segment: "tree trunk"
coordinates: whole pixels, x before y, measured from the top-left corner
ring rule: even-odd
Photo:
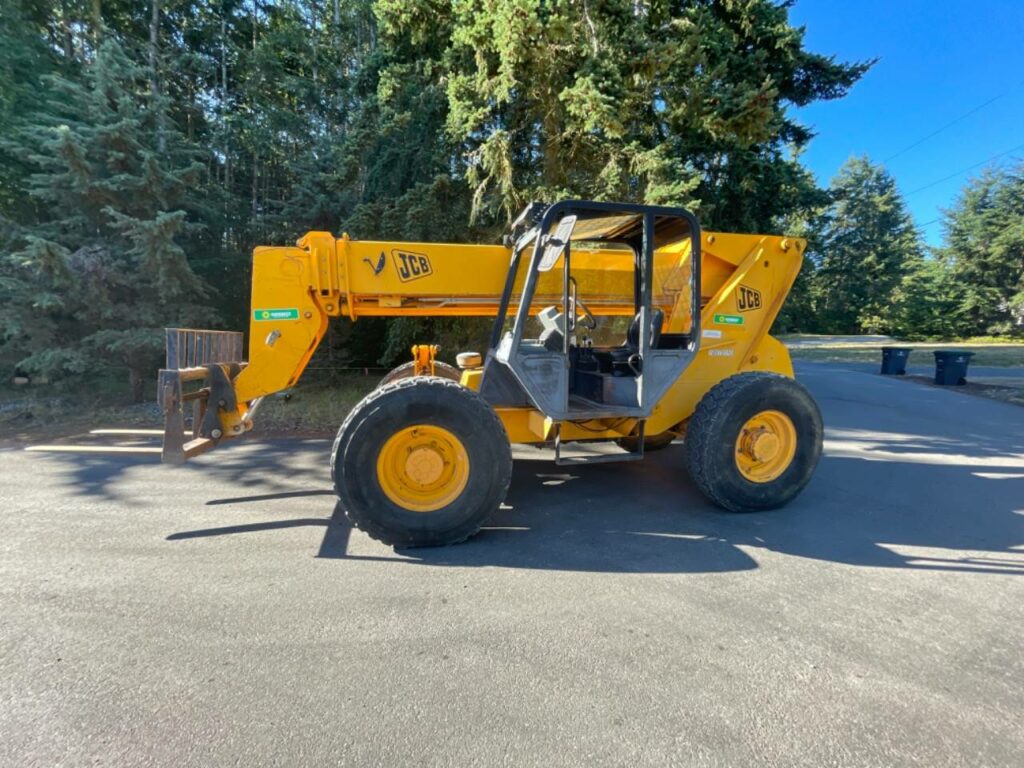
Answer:
[[[254,224],[257,220],[258,208],[259,172],[259,166],[260,158],[258,153],[254,153],[253,160],[251,182],[251,215]]]
[[[142,403],[144,400],[145,371],[140,368],[129,366],[129,382],[131,397],[133,403]]]
[[[226,33],[226,16],[222,10],[220,30],[220,67],[221,81],[220,85],[221,105],[222,110],[226,102],[227,80],[227,56]]]
[[[94,48],[98,49],[102,36],[102,13],[101,0],[91,0],[90,11],[93,42]]]
[[[316,2],[309,3],[309,9],[311,24],[310,40],[312,59],[312,83],[315,89],[318,78],[319,63],[318,60],[318,51],[319,45],[317,19],[317,7]]]
[[[151,95],[156,112],[157,148],[162,155],[166,149],[166,143],[164,109],[160,97],[159,60],[159,38],[160,0],[151,0],[151,15],[149,31],[149,60],[151,83]]]
[[[221,58],[220,65],[221,75],[220,92],[221,128],[223,132],[222,137],[224,142],[223,149],[224,156],[223,183],[224,189],[230,192],[232,184],[231,173],[231,150],[227,127],[227,83],[228,71],[227,58],[226,13],[222,5],[221,14],[221,25],[220,29],[221,39]],[[225,196],[225,207],[226,203],[227,196]]]
[[[63,35],[63,45],[65,60],[65,65],[69,65],[74,57],[74,46],[70,16],[70,12],[66,0],[62,4],[61,24]]]
[[[549,188],[559,187],[564,177],[561,155],[559,151],[563,127],[558,108],[558,94],[548,87],[543,90],[546,98],[542,97],[546,105],[543,117],[541,119],[542,134],[541,138],[542,148],[542,176],[544,184]]]

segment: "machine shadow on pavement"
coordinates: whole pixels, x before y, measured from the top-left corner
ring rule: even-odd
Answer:
[[[364,551],[366,544],[353,550],[349,525],[339,505],[330,516],[303,516],[173,533],[167,539],[174,541],[307,526],[326,528],[317,556],[329,559],[368,559],[400,564],[460,567],[490,566],[577,571],[656,573],[712,573],[757,569],[757,550],[767,550],[804,558],[861,566],[1010,574],[1024,574],[1024,470],[1015,459],[1001,459],[993,443],[947,440],[938,436],[853,430],[838,426],[827,433],[828,449],[815,479],[802,496],[785,509],[742,516],[719,511],[700,496],[683,469],[683,448],[679,444],[611,472],[599,467],[558,467],[545,452],[526,449],[518,454],[508,500],[476,537],[456,546],[434,549]],[[326,475],[307,471],[321,481],[306,491],[280,490],[255,483],[261,494],[207,500],[206,505],[223,506],[309,496],[310,508],[327,511],[333,498]],[[233,472],[230,465],[214,471]]]
[[[553,464],[552,452],[518,446],[511,485],[504,505],[477,536],[459,545],[436,549],[392,550],[351,531],[343,510],[336,508],[328,463],[330,441],[321,439],[252,440],[177,467],[154,465],[154,460],[113,455],[35,454],[56,468],[59,495],[96,497],[115,505],[145,508],[170,489],[187,489],[188,508],[215,514],[219,525],[171,528],[165,538],[172,546],[201,546],[203,538],[312,527],[325,529],[316,556],[325,559],[370,559],[400,565],[519,568],[606,572],[667,573],[718,573],[759,568],[759,551],[856,566],[1024,575],[1024,431],[1020,408],[853,373],[839,375],[823,367],[801,366],[800,376],[812,389],[825,415],[825,454],[813,480],[801,496],[782,510],[744,515],[721,512],[701,497],[685,472],[684,448],[679,442],[634,464],[561,467]]]
[[[484,566],[602,572],[722,572],[748,570],[758,567],[752,557],[714,535],[714,520],[721,516],[710,509],[677,468],[636,464],[617,467],[618,483],[608,484],[608,472],[595,467],[558,468],[544,451],[527,450],[526,455],[517,454],[509,496],[481,532],[465,543],[444,548],[391,550],[375,544],[381,553],[353,553],[351,545],[352,529],[332,489],[289,490],[206,500],[205,505],[228,508],[310,496],[310,508],[333,510],[328,517],[304,516],[172,533],[166,539],[176,541],[302,527],[323,527],[326,531],[316,556],[329,559],[374,560],[391,563],[465,567]],[[668,496],[674,503],[660,503],[647,510],[653,495]],[[682,457],[676,445],[665,452],[670,464]],[[234,473],[230,463],[212,471]],[[251,454],[242,463],[251,466],[255,459]],[[698,519],[705,519],[705,524],[695,527]],[[321,478],[329,489],[329,477]]]

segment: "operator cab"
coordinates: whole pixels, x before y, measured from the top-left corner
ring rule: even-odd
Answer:
[[[550,205],[531,204],[518,218],[505,242],[513,249],[510,266],[479,392],[494,405],[532,405],[554,420],[581,420],[609,417],[645,418],[697,353],[699,334],[699,228],[694,215],[680,208],[569,200]],[[623,314],[623,298],[632,295],[632,310]]]

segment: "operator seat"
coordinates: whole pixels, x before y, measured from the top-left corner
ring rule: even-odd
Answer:
[[[563,352],[564,337],[561,331],[556,328],[550,328],[543,331],[539,337],[539,341],[544,348],[551,352]]]
[[[629,366],[630,358],[639,353],[640,343],[640,313],[638,312],[630,323],[625,344],[617,348],[611,350],[612,370],[613,374],[621,376],[635,375],[635,371]],[[662,310],[656,308],[651,311],[650,348],[656,348],[661,337],[664,314]]]

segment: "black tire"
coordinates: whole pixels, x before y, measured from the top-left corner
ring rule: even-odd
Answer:
[[[781,507],[797,496],[808,483],[820,458],[823,438],[823,425],[819,408],[805,387],[794,380],[777,374],[756,372],[735,375],[717,384],[700,401],[687,429],[685,441],[687,469],[698,488],[716,505],[733,512],[753,512]],[[766,410],[777,410],[789,417],[796,431],[796,450],[792,460],[780,476],[769,482],[753,482],[742,475],[737,464],[736,443],[743,426],[752,416]]]
[[[644,453],[662,450],[670,446],[677,436],[674,432],[665,432],[657,435],[645,435],[644,440]],[[616,440],[617,444],[624,449],[631,452],[636,452],[639,447],[639,439],[636,437],[627,437]]]
[[[418,376],[399,380],[371,392],[351,412],[339,429],[332,453],[332,478],[346,515],[353,525],[386,544],[401,547],[443,546],[463,541],[474,534],[503,501],[511,479],[512,460],[510,443],[502,423],[491,407],[476,393],[453,382],[437,377]],[[460,494],[446,506],[431,512],[411,511],[393,502],[381,487],[377,472],[377,459],[387,440],[398,431],[419,424],[428,424],[448,430],[461,442],[469,458],[468,480]]]
[[[395,368],[383,377],[378,386],[379,388],[399,380],[415,377],[415,361],[410,361]],[[461,380],[461,374],[458,369],[446,363],[435,361],[435,375],[441,378],[458,382]]]

